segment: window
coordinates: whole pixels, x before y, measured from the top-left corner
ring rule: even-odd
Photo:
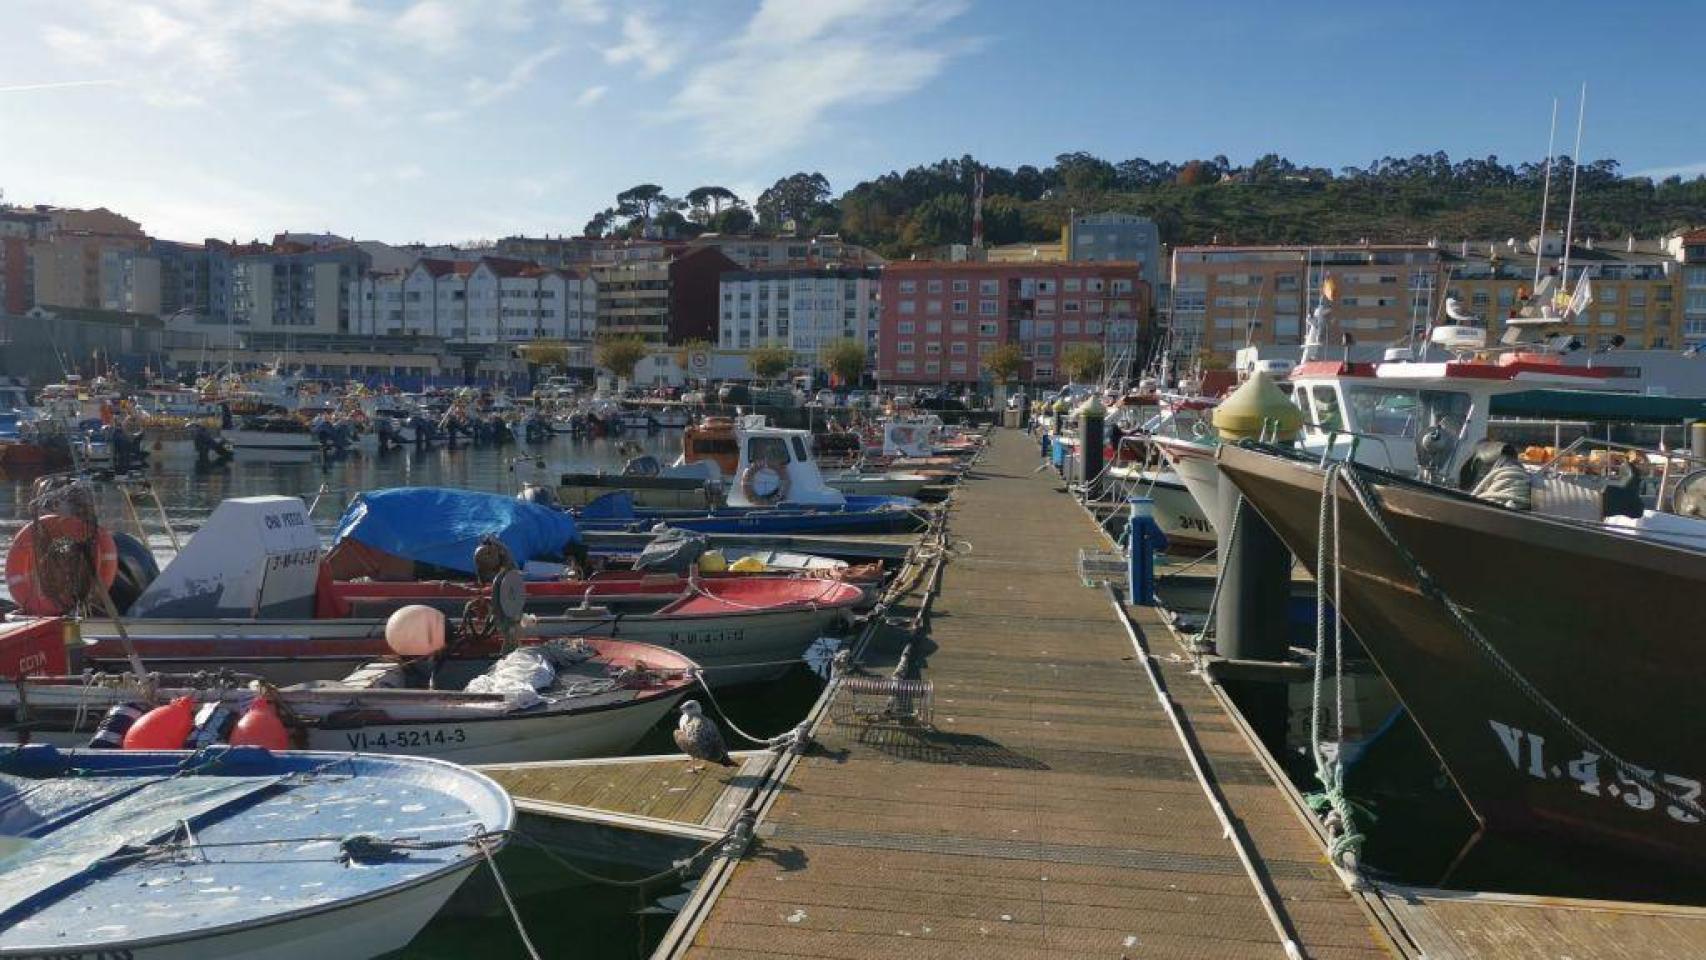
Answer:
[[[985,340],[978,343],[978,355],[983,356],[992,353],[997,346],[996,342]]]
[[[1092,320],[1086,322],[1086,334],[1096,335],[1102,333],[1103,326],[1100,321]]]
[[[902,341],[897,344],[897,352],[902,355],[910,355],[915,353],[915,344],[911,341]]]
[[[969,302],[965,300],[954,300],[952,306],[952,313],[963,315],[969,313]]]
[[[916,293],[917,286],[915,281],[909,280],[901,280],[898,285],[899,292],[905,294]]]
[[[912,374],[915,370],[915,365],[913,361],[908,360],[898,361],[896,369],[897,373],[906,374]]]
[[[996,279],[980,279],[979,290],[980,294],[986,296],[993,296],[999,294],[999,281]]]
[[[1104,302],[1100,300],[1089,300],[1085,302],[1085,312],[1099,314],[1103,312]]]
[[[782,437],[766,436],[749,437],[748,444],[748,461],[753,464],[764,463],[784,464],[790,461],[786,442]]]
[[[1064,320],[1061,325],[1061,331],[1063,335],[1075,335],[1079,333],[1079,322],[1076,320]]]
[[[791,437],[791,444],[795,455],[795,459],[800,462],[806,462],[810,459],[808,455],[802,439],[797,436]]]
[[[925,350],[926,354],[941,354],[941,342],[931,341],[925,344]]]
[[[1129,279],[1116,279],[1112,281],[1112,292],[1116,294],[1129,294],[1132,290],[1132,281]],[[1296,289],[1296,277],[1291,275],[1290,280],[1291,280],[1290,289]],[[1279,289],[1285,289],[1283,283]],[[1281,277],[1282,281],[1287,278]]]
[[[950,345],[950,353],[954,355],[964,355],[968,353],[968,344],[962,341],[956,341]]]
[[[1074,277],[1068,277],[1063,282],[1063,287],[1065,292],[1079,292],[1081,289],[1081,282],[1080,278]]]
[[[1036,281],[1036,291],[1039,296],[1051,296],[1055,294],[1056,290],[1056,286],[1055,281],[1044,279]]]
[[[1102,292],[1104,288],[1104,282],[1102,278],[1088,278],[1085,282],[1085,290],[1088,292]]]
[[[980,321],[978,325],[978,331],[980,336],[995,336],[999,334],[999,325],[997,322],[985,321]]]
[[[1614,286],[1607,285],[1601,289],[1594,291],[1600,302],[1606,304],[1618,304],[1620,290]]]
[[[952,282],[952,291],[955,293],[964,293],[969,292],[969,280],[957,279]]]
[[[927,292],[934,294],[940,294],[943,290],[943,281],[939,279],[928,280],[927,287]]]
[[[930,334],[940,334],[941,330],[941,322],[938,320],[928,320],[925,326],[925,333]]]
[[[902,335],[912,335],[915,331],[915,326],[914,322],[908,321],[900,321],[897,326],[897,332]]]
[[[964,375],[966,372],[966,363],[963,361],[952,361],[950,364],[950,373]]]
[[[902,315],[913,315],[916,311],[916,301],[910,300],[903,300],[898,302],[898,312]]]
[[[1040,315],[1053,315],[1056,311],[1056,302],[1050,298],[1043,300],[1038,300],[1036,304],[1036,312]]]
[[[938,299],[933,299],[926,302],[926,310],[927,314],[941,314],[943,309],[943,302]]]
[[[1065,300],[1063,303],[1063,310],[1067,313],[1079,313],[1081,306],[1079,300]]]
[[[981,316],[999,316],[999,301],[984,299],[986,300],[980,300],[980,308],[979,312]]]
[[[1035,345],[1035,352],[1037,357],[1052,357],[1054,354],[1054,344],[1051,342],[1040,342]]]
[[[950,332],[956,334],[964,334],[968,332],[968,321],[961,319],[954,319],[950,325]]]
[[[1601,311],[1597,320],[1600,326],[1615,326],[1618,321],[1618,316],[1616,312],[1612,311]]]
[[[1055,332],[1055,323],[1051,320],[1039,320],[1036,325],[1036,335],[1039,337],[1052,337]]]

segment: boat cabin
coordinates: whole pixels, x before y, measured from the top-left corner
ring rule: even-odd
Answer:
[[[740,457],[727,496],[728,505],[737,507],[772,506],[781,504],[838,507],[846,506],[846,496],[826,484],[811,454],[812,438],[810,431],[785,429],[762,425],[762,418],[749,418],[736,426],[733,430]]]
[[[1452,478],[1478,442],[1486,437],[1492,396],[1538,389],[1591,387],[1604,378],[1597,370],[1565,365],[1557,353],[1500,352],[1490,357],[1483,352],[1486,331],[1475,327],[1451,326],[1435,328],[1431,341],[1457,355],[1451,360],[1436,362],[1395,357],[1379,363],[1358,363],[1339,360],[1303,362],[1291,372],[1292,401],[1304,411],[1303,447],[1381,469],[1437,481]]]

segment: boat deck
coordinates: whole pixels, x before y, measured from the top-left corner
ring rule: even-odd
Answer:
[[[1294,937],[1304,957],[1355,959],[1400,955],[1370,910],[1345,890],[1307,825],[1285,804],[1255,750],[1184,661],[1166,657],[1165,628],[1151,611],[1136,624],[1157,650],[1167,685],[1186,716],[1184,740],[1170,722],[1106,593],[1083,587],[1075,569],[1078,550],[1103,548],[1096,526],[1070,498],[1053,493],[1057,478],[1036,472],[1035,445],[1017,433],[1001,432],[955,502],[949,533],[972,548],[948,565],[914,658],[936,690],[932,728],[818,726],[818,749],[798,760],[760,822],[758,844],[706,894],[707,906],[686,911],[660,953],[704,958],[865,957],[1284,957],[1283,940]],[[1252,880],[1195,775],[1187,742],[1197,747],[1255,865]],[[1277,894],[1277,927],[1263,906],[1269,892]]]

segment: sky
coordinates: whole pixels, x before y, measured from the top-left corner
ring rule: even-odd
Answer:
[[[1702,12],[1696,3],[1290,2],[1153,3],[1148,0],[30,0],[0,0],[0,189],[8,202],[108,207],[139,220],[151,235],[180,240],[265,238],[279,231],[324,231],[400,244],[575,232],[625,187],[652,181],[678,197],[699,184],[727,185],[749,201],[776,179],[798,170],[822,171],[837,192],[887,171],[968,153],[997,165],[1045,164],[1064,151],[1181,161],[1223,154],[1240,164],[1273,150],[1301,163],[1333,167],[1435,150],[1515,161],[1544,156],[1552,98],[1560,98],[1559,151],[1570,152],[1578,86],[1589,84],[1583,158],[1617,158],[1626,172],[1706,174],[1706,72],[1698,68]]]

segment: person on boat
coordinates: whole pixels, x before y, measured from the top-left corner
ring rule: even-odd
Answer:
[[[1484,440],[1477,444],[1473,452],[1460,470],[1459,487],[1474,497],[1515,510],[1528,511],[1533,508],[1533,495],[1530,475],[1522,464],[1514,447],[1504,441]]]

